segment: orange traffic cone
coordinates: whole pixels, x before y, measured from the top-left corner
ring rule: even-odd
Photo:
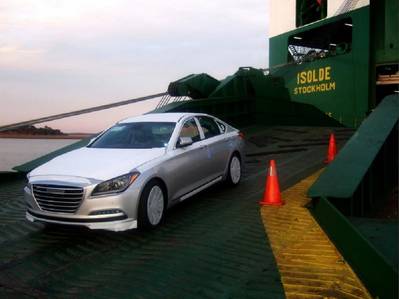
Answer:
[[[270,163],[269,170],[266,179],[266,184],[263,198],[259,203],[262,205],[270,205],[279,206],[284,204],[284,203],[281,198],[280,190],[279,185],[277,174],[276,164],[274,160],[271,160]]]
[[[327,156],[326,160],[324,162],[327,164],[331,163],[335,158],[337,151],[336,146],[335,137],[333,133],[330,134]]]

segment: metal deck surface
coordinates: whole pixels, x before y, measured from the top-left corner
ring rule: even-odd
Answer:
[[[25,220],[22,189],[25,183],[22,178],[0,183],[0,298],[109,298],[284,298],[284,291],[274,257],[260,215],[258,202],[263,192],[268,159],[276,158],[281,188],[285,189],[322,167],[330,130],[326,128],[250,128],[247,132],[249,142],[243,181],[238,187],[232,189],[217,185],[186,201],[169,211],[164,223],[159,229],[150,232],[130,231],[118,233],[71,228],[46,228],[40,224],[31,224]],[[337,137],[338,145],[342,144],[352,132],[338,129]]]

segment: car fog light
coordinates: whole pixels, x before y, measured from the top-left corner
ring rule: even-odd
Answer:
[[[114,214],[123,213],[123,211],[119,209],[109,209],[107,210],[100,210],[91,212],[90,215],[107,215]]]

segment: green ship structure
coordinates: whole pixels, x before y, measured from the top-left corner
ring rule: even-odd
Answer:
[[[23,202],[21,198],[24,174],[55,156],[88,144],[87,139],[14,168],[21,174],[6,174],[2,176],[0,200],[3,230],[2,242],[7,243],[0,250],[0,296],[22,295],[29,297],[83,297],[90,294],[95,297],[172,298],[398,298],[398,139],[399,97],[399,4],[397,0],[367,1],[292,0],[272,2],[272,23],[269,44],[269,69],[240,67],[237,72],[219,81],[208,74],[192,74],[170,83],[168,89],[153,112],[198,112],[212,114],[243,130],[250,144],[248,149],[246,183],[234,192],[216,188],[174,211],[160,231],[148,235],[141,233],[111,235],[107,233],[73,232],[67,229],[42,232],[42,227],[29,228],[23,221]],[[257,203],[268,160],[275,157],[291,163],[279,173],[284,190],[322,168],[328,134],[335,131],[340,149],[335,161],[329,164],[306,191],[310,200],[306,207],[367,290],[367,296],[358,289],[345,292],[334,284],[324,287],[311,277],[284,281],[286,273],[272,254],[273,240],[264,233]],[[28,278],[11,280],[24,270]],[[120,271],[129,274],[122,281],[117,277]],[[21,223],[15,232],[8,223]],[[298,257],[305,263],[307,254]],[[318,244],[308,244],[309,250]],[[105,281],[109,282],[110,288],[104,286]],[[36,270],[40,278],[33,276]],[[134,268],[140,277],[135,277]]]

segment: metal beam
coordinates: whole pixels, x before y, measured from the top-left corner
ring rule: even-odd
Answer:
[[[0,132],[13,129],[24,126],[51,121],[68,117],[89,113],[121,106],[135,103],[152,99],[166,95],[166,92],[147,96],[131,99],[113,103],[98,106],[84,109],[65,113],[58,114],[21,122],[0,126]]]

